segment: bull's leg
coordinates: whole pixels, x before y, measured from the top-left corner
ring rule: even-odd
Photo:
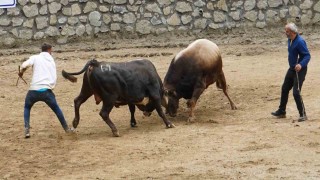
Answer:
[[[83,80],[83,84],[79,96],[74,99],[74,104],[75,116],[73,122],[73,127],[76,128],[78,126],[80,118],[79,110],[82,103],[84,103],[87,99],[93,95],[93,93],[91,89],[90,90],[90,85],[88,80],[87,75],[84,75]]]
[[[103,119],[108,125],[111,129],[114,136],[118,137],[120,136],[118,131],[116,127],[111,120],[109,116],[110,113],[113,107],[113,105],[107,105],[104,103],[102,108],[100,112],[100,115]]]
[[[163,120],[167,128],[173,128],[175,127],[174,124],[171,123],[166,117],[161,106],[161,100],[160,95],[155,94],[151,94],[151,97],[155,104],[155,107],[158,114]],[[158,92],[156,91],[152,91],[152,90],[149,92]]]
[[[202,93],[203,93],[206,88],[205,79],[201,78],[201,80],[199,77],[199,79],[195,85],[194,90],[192,96],[192,98],[191,99],[187,101],[187,105],[190,110],[189,115],[188,122],[193,122],[195,120],[194,111],[197,101]]]
[[[232,111],[233,110],[237,109],[237,107],[236,106],[229,96],[227,90],[227,86],[225,77],[223,72],[221,72],[221,73],[218,77],[219,86],[217,86],[223,90],[223,92],[228,99],[230,103]]]
[[[73,122],[73,127],[76,128],[77,128],[78,124],[79,124],[80,116],[79,110],[82,103],[84,103],[88,98],[92,96],[92,93],[85,92],[81,91],[80,95],[74,99],[74,104],[75,116]]]
[[[167,128],[173,128],[176,126],[170,122],[166,117],[162,109],[161,105],[160,100],[156,103],[155,107],[156,105],[156,110],[158,114],[163,120],[166,125]]]
[[[131,127],[136,127],[136,123],[137,125],[136,120],[134,114],[135,116],[135,105],[131,104],[127,105],[129,106],[129,108],[131,115],[130,123]]]

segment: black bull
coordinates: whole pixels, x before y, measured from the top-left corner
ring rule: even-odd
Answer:
[[[80,72],[73,73],[69,73],[63,70],[62,73],[63,77],[73,82],[76,82],[76,78],[72,75],[78,75],[84,72],[83,83],[79,96],[75,98],[74,103],[75,113],[75,117],[73,121],[73,127],[75,128],[78,126],[80,118],[79,109],[82,103],[84,103],[93,94],[97,105],[102,101],[103,103],[100,115],[109,126],[115,136],[119,136],[119,133],[116,127],[110,119],[109,115],[114,106],[118,107],[120,105],[128,105],[131,113],[131,125],[132,127],[136,126],[136,121],[134,115],[136,106],[143,111],[145,115],[150,115],[155,108],[160,117],[161,117],[168,128],[175,127],[165,116],[160,103],[164,103],[163,93],[164,93],[162,82],[153,64],[148,60],[136,60],[120,63],[115,63],[99,62],[96,60],[90,60]]]

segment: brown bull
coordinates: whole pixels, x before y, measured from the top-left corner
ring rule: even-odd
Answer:
[[[224,74],[222,68],[222,60],[220,50],[216,44],[206,39],[199,39],[190,44],[187,48],[179,52],[172,60],[167,73],[164,80],[164,87],[166,91],[168,98],[168,106],[167,111],[171,117],[176,116],[177,110],[179,106],[179,99],[183,98],[188,100],[187,105],[190,109],[189,117],[188,121],[192,121],[194,118],[194,110],[196,103],[200,96],[207,87],[212,84],[216,82],[216,86],[221,89],[222,89],[229,101],[232,109],[236,109],[235,105],[229,96],[227,92],[227,86]]]

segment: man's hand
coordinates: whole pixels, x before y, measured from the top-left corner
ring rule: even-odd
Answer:
[[[26,70],[26,68],[22,68],[21,70],[19,65],[18,67],[18,76],[19,76],[17,80],[16,85],[17,87],[20,77],[24,82],[26,85],[27,83],[23,78],[23,74]]]
[[[23,74],[26,70],[26,68],[22,68],[21,70],[19,65],[19,70],[18,75],[21,79],[23,76]]]
[[[21,79],[23,76],[23,72],[19,72],[18,75]]]
[[[295,67],[295,69],[298,73],[301,69],[303,67],[299,64],[298,63]]]

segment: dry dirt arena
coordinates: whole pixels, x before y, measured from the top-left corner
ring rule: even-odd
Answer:
[[[281,30],[272,32],[265,31],[253,33],[208,34],[195,36],[182,35],[155,37],[148,37],[137,39],[105,38],[99,37],[91,41],[74,42],[64,45],[55,45],[54,50],[58,74],[58,83],[54,91],[58,102],[70,126],[74,117],[73,100],[80,91],[82,81],[72,84],[61,76],[62,69],[72,72],[79,71],[89,59],[95,58],[103,61],[120,62],[140,58],[150,59],[155,65],[159,74],[163,79],[173,56],[195,39],[205,37],[217,43],[222,52],[225,74],[229,88],[229,93],[239,110],[231,110],[227,98],[212,84],[199,99],[195,113],[197,122],[187,123],[186,100],[180,100],[180,109],[176,118],[168,117],[177,127],[172,129],[166,129],[164,124],[155,112],[149,117],[143,117],[142,111],[136,111],[137,128],[130,128],[130,114],[127,106],[112,109],[111,116],[120,133],[120,137],[113,137],[111,130],[99,116],[101,105],[95,105],[93,96],[81,106],[81,120],[75,134],[65,134],[53,112],[43,103],[36,103],[31,112],[31,139],[24,139],[23,111],[24,99],[29,86],[20,81],[16,87],[18,65],[32,54],[38,53],[41,42],[9,49],[0,49],[0,86],[0,179],[320,179],[320,37],[318,31],[304,29],[304,35],[312,56],[302,94],[309,120],[301,123],[296,122],[298,115],[291,91],[288,104],[286,119],[278,119],[271,117],[270,112],[276,110],[279,104],[280,91],[284,76],[288,67],[286,37],[282,34]],[[24,74],[26,81],[31,82],[31,69]]]

